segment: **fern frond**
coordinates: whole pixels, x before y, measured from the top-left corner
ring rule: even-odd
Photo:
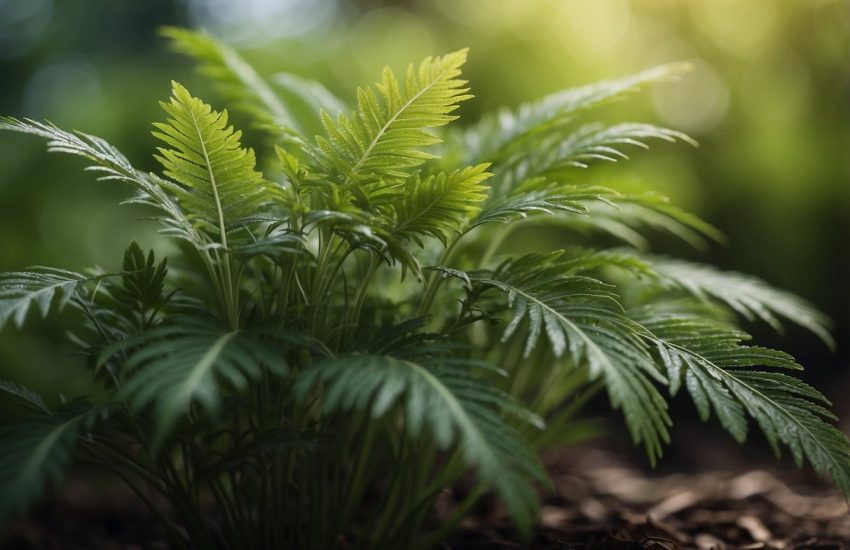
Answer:
[[[623,144],[648,149],[647,140],[656,139],[670,142],[683,141],[696,146],[696,142],[687,135],[677,131],[649,124],[633,123],[624,123],[608,126],[598,123],[583,126],[564,136],[557,136],[550,142],[544,142],[516,157],[508,160],[496,171],[494,187],[502,194],[508,193],[526,179],[542,176],[552,179],[564,177],[574,168],[587,168],[592,161],[602,161],[615,162],[629,158],[622,150]]]
[[[533,489],[528,482],[529,477],[540,479],[545,477],[534,454],[514,430],[501,418],[500,411],[518,406],[506,395],[471,375],[468,369],[444,363],[438,358],[419,360],[382,355],[348,354],[323,361],[302,372],[297,379],[295,392],[303,399],[317,384],[322,386],[322,406],[327,413],[356,409],[369,412],[373,418],[380,418],[398,404],[404,412],[405,429],[411,437],[418,437],[426,427],[441,450],[447,448],[456,441],[465,462],[476,469],[478,477],[497,491],[519,525],[527,531],[536,515],[537,504]]]
[[[846,495],[850,495],[850,442],[844,434],[826,422],[835,420],[834,415],[825,408],[830,404],[822,394],[802,381],[782,373],[747,370],[751,367],[769,367],[797,370],[802,369],[789,355],[776,350],[740,345],[749,336],[722,323],[698,318],[663,316],[648,310],[635,316],[652,334],[647,338],[654,343],[669,374],[671,392],[675,393],[684,382],[702,418],[707,419],[712,408],[722,424],[737,441],[744,441],[747,434],[747,415],[754,418],[777,455],[780,443],[787,445],[798,467],[807,459],[820,475],[829,474]]]
[[[202,245],[204,240],[188,221],[177,203],[166,191],[169,187],[168,183],[152,174],[147,174],[133,168],[126,157],[102,138],[83,133],[73,133],[62,130],[52,124],[39,122],[28,119],[19,120],[11,117],[0,117],[0,130],[10,130],[39,136],[48,140],[48,151],[64,153],[82,157],[94,163],[86,169],[102,174],[97,178],[102,181],[115,180],[130,184],[136,191],[136,195],[123,202],[127,204],[140,204],[149,206],[159,211],[161,215],[155,218],[166,226],[165,234],[191,242],[196,246]]]
[[[14,397],[16,401],[25,406],[38,413],[50,414],[50,411],[40,395],[36,392],[26,387],[7,380],[0,380],[0,391]]]
[[[166,27],[160,30],[161,34],[170,40],[172,49],[197,61],[199,72],[213,81],[224,100],[251,116],[260,128],[273,130],[278,134],[282,128],[301,132],[302,128],[296,117],[262,77],[232,48],[216,40],[205,32],[173,27]]]
[[[634,441],[643,443],[652,463],[662,454],[662,444],[670,441],[667,428],[670,424],[665,401],[651,380],[666,381],[656,367],[642,336],[643,328],[626,317],[611,287],[588,277],[564,274],[565,268],[559,261],[561,252],[545,255],[532,254],[506,262],[494,271],[468,274],[473,283],[498,289],[506,295],[512,317],[501,338],[506,340],[516,333],[524,320],[528,322],[525,351],[527,357],[542,335],[546,335],[553,352],[558,358],[568,352],[575,368],[587,365],[591,379],[604,379],[612,407],[622,409]]]
[[[689,68],[687,64],[677,63],[652,68],[633,75],[557,92],[535,102],[522,105],[515,111],[503,109],[495,116],[485,117],[476,125],[465,132],[460,140],[465,148],[468,163],[500,160],[520,148],[531,150],[529,143],[547,141],[564,133],[566,125],[580,112],[635,91],[648,84],[675,78]]]
[[[560,168],[573,167],[586,168],[590,161],[599,160],[615,162],[620,159],[628,159],[627,155],[616,147],[622,145],[629,145],[645,149],[649,148],[645,141],[651,139],[657,139],[670,142],[683,141],[696,146],[696,142],[684,133],[651,124],[639,123],[622,123],[610,126],[597,123],[581,127],[546,155],[545,161],[537,168],[542,171],[558,170]]]
[[[487,163],[454,171],[448,174],[442,173],[421,179],[418,174],[410,178],[406,184],[404,198],[395,205],[395,226],[390,230],[394,234],[410,238],[422,245],[421,235],[430,235],[438,239],[444,244],[451,233],[459,230],[466,218],[478,211],[478,204],[486,199],[487,186],[481,183],[491,175],[486,172]]]
[[[639,278],[655,282],[658,276],[648,263],[628,249],[611,249],[597,250],[582,248],[569,249],[569,256],[563,260],[564,274],[580,274],[608,268],[616,268],[630,273]]]
[[[350,189],[364,206],[369,205],[370,185],[379,189],[402,184],[409,175],[409,171],[433,156],[422,149],[440,141],[429,129],[445,125],[456,118],[452,114],[460,102],[470,98],[464,85],[466,81],[460,79],[460,68],[466,60],[468,50],[461,50],[441,57],[427,58],[417,69],[410,65],[403,82],[399,82],[389,67],[384,69],[382,81],[373,88],[358,89],[357,111],[349,117],[341,114],[334,120],[328,113],[322,113],[322,119],[328,137],[317,137],[320,153],[320,163],[331,179],[346,189]]]
[[[97,418],[98,410],[83,402],[79,401],[60,406],[56,414],[41,412],[0,429],[0,488],[0,523],[5,523],[11,515],[26,511],[43,492],[48,485],[58,485],[70,460],[79,434],[90,429]]]
[[[271,79],[289,99],[303,105],[305,109],[295,111],[296,114],[303,112],[304,116],[298,118],[304,126],[311,130],[315,127],[317,133],[321,129],[320,112],[324,111],[333,116],[348,110],[348,105],[319,82],[290,73],[280,72],[273,74]]]
[[[621,194],[609,197],[607,201],[599,200],[588,202],[587,206],[590,211],[587,216],[560,216],[540,219],[541,221],[581,232],[607,234],[629,245],[642,250],[651,249],[650,242],[645,234],[648,229],[670,234],[698,249],[705,249],[708,241],[724,242],[725,238],[720,231],[700,218],[669,203],[667,198],[654,193],[630,194]]]
[[[152,406],[157,431],[156,438],[160,443],[195,402],[212,416],[218,411],[224,391],[229,388],[238,391],[244,389],[250,381],[257,380],[266,370],[283,375],[287,367],[280,353],[265,340],[248,330],[231,331],[212,321],[194,317],[180,317],[167,324],[126,340],[108,345],[102,350],[98,359],[99,367],[116,357],[125,356],[121,374],[125,379],[118,396],[128,400],[135,409]]]
[[[471,222],[470,228],[489,223],[507,223],[539,214],[556,214],[563,213],[585,215],[591,211],[586,203],[597,201],[612,204],[611,199],[618,195],[615,191],[601,187],[593,186],[567,185],[548,182],[545,178],[538,177],[527,180],[510,194],[502,195],[495,193],[491,195],[492,199]]]
[[[37,266],[28,271],[4,273],[0,274],[0,330],[11,319],[19,328],[23,324],[32,306],[36,306],[43,317],[47,316],[52,308],[58,311],[67,305],[85,283],[101,279],[112,274],[89,276],[61,269]]]
[[[788,321],[809,330],[823,340],[829,347],[834,347],[834,341],[830,334],[830,320],[814,306],[805,300],[788,292],[774,288],[758,278],[731,271],[721,271],[710,266],[669,258],[648,256],[644,258],[659,275],[669,284],[700,298],[715,300],[724,304],[749,321],[760,319],[778,331],[783,331],[782,320]]]
[[[165,174],[178,183],[173,190],[190,219],[204,230],[217,236],[218,241],[226,248],[229,233],[243,229],[236,221],[255,214],[272,201],[274,196],[270,185],[256,169],[254,150],[242,148],[240,142],[241,133],[228,126],[227,111],[217,112],[199,99],[192,97],[188,90],[176,82],[172,82],[172,97],[169,103],[159,103],[170,117],[165,123],[154,123],[157,130],[153,134],[172,148],[158,148],[159,154],[154,157],[165,167]]]

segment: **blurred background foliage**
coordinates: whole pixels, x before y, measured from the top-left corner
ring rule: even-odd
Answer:
[[[468,46],[472,49],[466,72],[477,99],[465,105],[460,115],[470,121],[486,110],[534,99],[552,91],[677,60],[692,60],[695,69],[682,81],[662,85],[606,110],[611,119],[654,121],[692,134],[701,146],[655,145],[650,153],[636,153],[633,161],[587,172],[588,176],[611,185],[656,189],[724,230],[730,243],[689,255],[754,274],[812,300],[835,320],[838,349],[834,354],[800,331],[777,337],[753,327],[763,342],[793,352],[809,370],[808,378],[836,401],[843,418],[850,416],[850,404],[842,399],[850,355],[850,137],[850,2],[839,0],[377,0],[148,0],[144,2],[0,0],[0,113],[50,120],[62,127],[79,129],[109,139],[140,168],[154,169],[150,123],[161,118],[156,100],[167,98],[171,79],[180,80],[214,105],[220,105],[208,84],[195,76],[188,61],[170,52],[156,31],[162,24],[200,27],[234,45],[265,75],[283,70],[319,80],[343,98],[351,99],[355,83],[372,83],[386,63],[396,68],[430,55]],[[123,247],[134,237],[144,246],[160,246],[151,226],[137,220],[139,212],[114,206],[126,190],[95,182],[73,159],[46,156],[41,141],[0,134],[0,270],[13,270],[36,264],[80,269],[89,266],[117,267]],[[83,392],[60,321],[32,320],[23,331],[11,329],[0,335],[0,378],[13,378],[43,391]]]

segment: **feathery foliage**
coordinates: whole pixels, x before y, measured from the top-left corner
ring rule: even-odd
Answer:
[[[84,284],[103,277],[89,277],[85,275],[61,269],[44,267],[34,267],[29,271],[0,274],[0,329],[11,319],[19,328],[23,324],[31,307],[35,306],[43,317],[47,317],[51,309],[60,310],[70,302]]]
[[[824,407],[831,405],[821,393],[799,380],[780,372],[751,370],[752,367],[767,367],[791,370],[802,369],[791,357],[783,352],[755,346],[740,345],[747,335],[720,322],[679,316],[665,316],[644,310],[642,323],[653,334],[647,338],[655,344],[670,377],[670,391],[674,395],[684,383],[702,418],[707,420],[713,408],[722,426],[738,441],[744,441],[747,434],[747,416],[753,417],[778,455],[780,442],[787,445],[799,466],[806,458],[820,474],[828,474],[846,494],[850,488],[850,447],[843,433],[823,421],[835,421],[835,416]]]
[[[786,373],[801,368],[785,353],[741,343],[748,337],[728,322],[735,314],[780,328],[780,320],[801,324],[829,342],[828,321],[808,303],[752,277],[639,252],[662,230],[700,247],[723,237],[715,228],[653,194],[628,194],[576,180],[576,170],[593,170],[594,161],[626,160],[626,147],[644,148],[650,140],[691,141],[678,131],[642,123],[602,124],[585,120],[594,107],[681,72],[680,64],[558,93],[459,130],[449,127],[443,145],[433,130],[452,122],[459,103],[471,97],[461,74],[467,50],[427,59],[398,78],[389,68],[375,87],[357,89],[355,112],[343,115],[342,103],[319,85],[292,75],[260,76],[232,49],[203,33],[167,28],[174,49],[194,57],[229,106],[249,115],[275,145],[270,163],[259,163],[223,110],[218,111],[174,82],[164,121],[155,125],[162,175],[141,172],[104,139],[29,120],[0,117],[0,129],[42,136],[49,150],[84,157],[101,180],[127,183],[133,192],[126,201],[153,207],[165,233],[189,244],[175,251],[181,271],[131,243],[118,272],[82,274],[47,267],[0,275],[0,324],[22,324],[32,308],[46,315],[70,305],[77,318],[71,334],[101,391],[97,406],[76,400],[52,410],[37,393],[11,382],[0,382],[0,393],[26,408],[31,415],[0,430],[0,521],[26,510],[76,456],[118,474],[151,508],[176,547],[292,548],[424,548],[436,546],[488,491],[496,492],[526,537],[537,519],[537,493],[548,485],[535,452],[584,433],[579,405],[603,391],[653,463],[661,456],[671,423],[663,391],[687,390],[703,419],[713,414],[738,442],[746,438],[751,417],[777,451],[785,445],[798,463],[808,462],[850,495],[850,443],[835,427],[823,395]],[[472,472],[478,482],[452,514],[440,514],[436,498]],[[532,223],[541,239],[518,243],[516,228]],[[628,246],[609,250],[599,232]],[[257,169],[273,163],[280,171],[266,176]],[[554,240],[565,250],[544,250]]]
[[[96,418],[97,411],[84,402],[73,402],[59,407],[55,414],[44,409],[15,424],[4,426],[0,432],[0,448],[4,449],[0,457],[0,481],[3,487],[3,495],[0,499],[0,517],[7,518],[13,513],[25,511],[40,495],[48,485],[56,485],[60,483],[77,441],[78,435],[90,429]]]
[[[444,173],[429,176],[423,179],[417,174],[410,178],[406,184],[404,196],[395,206],[396,211],[395,226],[391,231],[397,235],[407,236],[422,245],[420,236],[429,235],[438,239],[445,245],[454,232],[460,230],[463,223],[479,209],[476,203],[485,200],[487,187],[481,183],[491,175],[486,172],[487,164],[482,164],[454,171],[448,174]]]
[[[828,345],[833,346],[834,342],[829,332],[830,323],[828,319],[808,302],[790,293],[773,288],[757,278],[734,272],[724,272],[711,267],[669,258],[655,258],[650,260],[653,269],[666,281],[675,286],[700,298],[720,301],[748,320],[760,319],[781,332],[783,328],[780,318],[805,328],[817,335]]]
[[[587,365],[591,381],[603,377],[613,408],[622,408],[634,440],[644,443],[650,460],[654,462],[662,451],[662,444],[670,440],[667,430],[670,420],[666,412],[666,404],[651,380],[665,382],[664,378],[657,369],[641,336],[642,328],[626,317],[611,288],[597,280],[583,276],[563,274],[564,266],[559,260],[560,254],[531,255],[508,261],[491,273],[470,275],[472,282],[497,288],[505,293],[512,317],[502,336],[503,342],[515,334],[523,321],[527,320],[525,356],[529,356],[540,338],[544,333],[556,358],[568,352],[573,366]]]
[[[282,128],[291,129],[297,132],[302,130],[293,114],[287,106],[275,93],[264,79],[232,48],[215,40],[207,34],[174,27],[162,28],[161,34],[170,39],[172,48],[178,52],[192,57],[198,61],[200,73],[214,81],[219,91],[229,103],[246,112],[254,118],[258,126],[278,131]]]
[[[172,322],[138,335],[109,345],[102,350],[98,363],[100,367],[116,354],[125,356],[121,363],[124,371],[116,374],[124,380],[118,397],[126,399],[131,406],[140,409],[153,404],[157,421],[157,434],[159,438],[165,437],[179,418],[196,402],[211,415],[215,415],[221,402],[222,385],[243,391],[251,380],[258,380],[266,369],[280,376],[286,372],[286,364],[273,346],[244,330],[232,331],[211,321],[195,317],[176,317]]]
[[[419,361],[389,356],[354,354],[341,356],[315,364],[300,375],[296,385],[296,394],[305,395],[309,389],[319,384],[323,385],[323,407],[328,413],[352,409],[365,410],[376,420],[390,413],[395,405],[402,403],[405,430],[410,437],[420,438],[426,425],[440,450],[448,448],[457,437],[463,459],[474,468],[483,482],[495,488],[523,525],[529,525],[536,510],[536,496],[526,479],[531,476],[541,479],[544,475],[537,461],[509,424],[499,417],[500,410],[512,410],[515,406],[509,396],[469,373],[468,365],[456,360],[444,365],[439,357]]]
[[[270,186],[255,169],[256,160],[253,150],[241,148],[240,139],[242,133],[229,126],[227,112],[215,112],[206,104],[194,97],[180,84],[173,82],[171,102],[161,102],[162,107],[170,117],[166,123],[156,123],[154,135],[172,148],[158,148],[159,154],[155,157],[164,167],[164,174],[180,184],[171,188],[184,210],[191,213],[191,220],[204,230],[217,235],[220,244],[227,248],[229,234],[242,228],[239,222],[260,210],[273,199]]]
[[[460,69],[468,57],[465,49],[442,57],[425,59],[416,69],[412,64],[408,68],[402,83],[389,68],[384,70],[381,82],[373,88],[357,89],[357,111],[349,117],[341,113],[334,119],[326,112],[321,113],[327,136],[317,138],[320,155],[320,164],[324,172],[345,191],[350,190],[363,205],[370,205],[370,195],[380,196],[385,189],[403,183],[410,169],[419,166],[433,155],[422,150],[426,147],[438,143],[440,139],[428,129],[444,126],[456,118],[451,114],[461,101],[471,98],[464,86],[466,81],[460,79]]]

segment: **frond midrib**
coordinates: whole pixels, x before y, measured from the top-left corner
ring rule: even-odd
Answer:
[[[225,225],[223,208],[219,196],[215,177],[202,133],[190,103],[188,111],[198,138],[202,151],[210,180],[210,184],[218,216],[220,236],[222,245],[226,249],[228,245]]]

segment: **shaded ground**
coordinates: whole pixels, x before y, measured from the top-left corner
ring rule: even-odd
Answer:
[[[589,450],[577,454],[549,458],[546,465],[554,483],[554,493],[543,502],[541,525],[530,547],[534,549],[574,548],[579,549],[644,549],[659,550],[698,549],[702,550],[745,549],[850,549],[850,515],[847,503],[839,493],[822,485],[809,485],[797,471],[783,472],[781,476],[764,470],[730,473],[675,474],[649,477],[605,452]],[[463,524],[463,530],[444,547],[455,550],[522,548],[511,529],[509,520],[494,506],[490,511],[472,518]],[[789,484],[782,479],[797,479]]]
[[[592,449],[574,449],[545,460],[554,484],[554,492],[543,499],[542,522],[531,544],[531,549],[645,549],[649,550],[698,549],[850,549],[850,515],[844,499],[833,490],[814,484],[795,470],[778,474],[762,470],[649,476],[629,466],[615,454]],[[0,547],[11,549],[120,549],[165,548],[160,531],[143,508],[117,484],[84,474],[72,476],[62,492],[38,509],[30,520],[15,523]],[[485,502],[443,548],[454,550],[523,548],[499,506]],[[453,505],[450,496],[440,504],[446,511]]]

